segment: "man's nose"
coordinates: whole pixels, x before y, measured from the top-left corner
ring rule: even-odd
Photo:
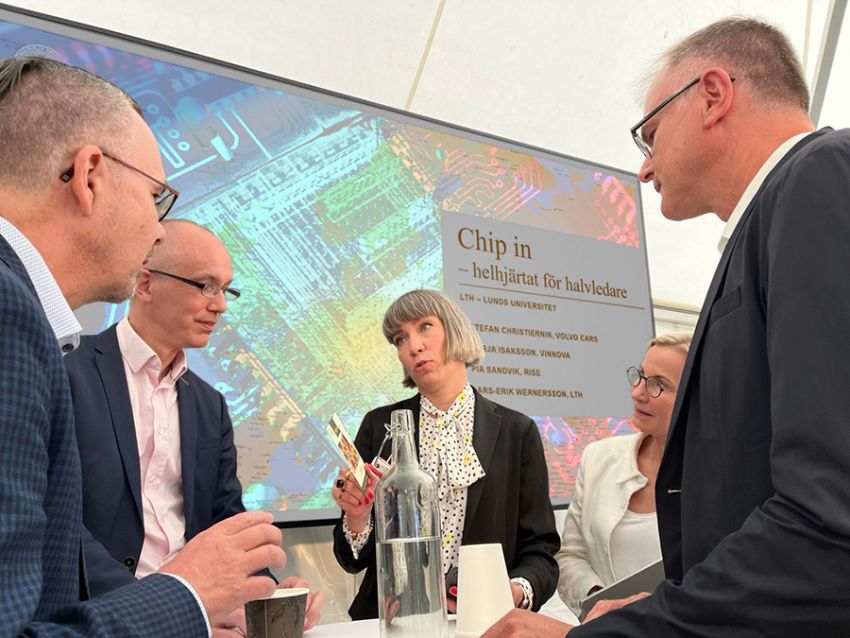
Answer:
[[[227,307],[227,302],[224,290],[222,289],[214,298],[210,299],[208,306],[209,310],[216,313],[221,314],[226,311]]]
[[[165,231],[161,223],[158,221],[156,225],[155,241],[154,244],[155,245],[159,244],[165,239],[166,235]]]
[[[654,170],[652,164],[652,157],[645,157],[639,171],[638,176],[641,182],[647,183],[652,181],[654,176]]]

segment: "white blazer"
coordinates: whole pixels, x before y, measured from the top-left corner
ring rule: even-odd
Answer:
[[[568,510],[562,536],[561,548],[556,556],[560,569],[558,591],[563,602],[576,614],[580,614],[580,602],[594,586],[605,587],[615,581],[610,549],[611,534],[626,512],[631,496],[647,484],[647,479],[638,471],[637,452],[645,434],[639,434],[615,436],[591,443],[584,450],[576,480],[574,497]]]

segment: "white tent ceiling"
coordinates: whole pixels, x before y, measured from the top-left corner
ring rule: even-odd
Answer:
[[[10,0],[13,5],[187,50],[313,85],[631,171],[637,171],[640,159],[627,130],[642,114],[641,81],[660,52],[685,35],[723,16],[734,15],[760,16],[787,32],[806,66],[807,76],[812,81],[831,5],[830,0],[720,0],[710,3],[693,0],[599,0],[590,3],[573,0],[350,0],[248,0],[238,3],[220,0],[119,0],[95,3],[88,0]],[[642,189],[653,298],[699,307],[719,256],[716,245],[722,225],[713,215],[682,223],[668,222],[659,213],[659,198],[651,187]],[[850,27],[844,24],[820,122],[836,127],[850,126]]]

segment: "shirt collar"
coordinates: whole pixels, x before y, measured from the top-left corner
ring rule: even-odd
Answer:
[[[738,202],[723,230],[718,243],[718,250],[722,253],[742,216],[755,196],[767,176],[792,148],[798,142],[813,132],[809,131],[791,137],[779,146],[770,156],[751,180]]]
[[[127,317],[119,322],[116,328],[116,335],[122,355],[132,371],[135,375],[146,366],[158,372],[161,368],[162,362],[156,353],[132,327]],[[175,358],[167,375],[174,383],[188,370],[184,352],[180,350]]]
[[[54,332],[63,355],[73,351],[79,344],[82,329],[43,258],[26,236],[7,220],[0,215],[0,234],[9,244],[21,261],[35,289],[46,316]]]
[[[632,453],[622,459],[620,464],[622,471],[615,481],[618,483],[623,483],[634,479],[642,475],[638,466],[637,459],[642,444],[647,435],[642,432],[637,432],[634,442]]]
[[[467,383],[447,410],[443,411],[438,408],[425,396],[421,396],[420,410],[423,410],[432,417],[437,418],[448,415],[454,418],[459,418],[470,406],[474,407],[474,394],[472,390],[471,385]]]

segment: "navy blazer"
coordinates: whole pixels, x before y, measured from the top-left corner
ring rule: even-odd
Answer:
[[[850,277],[850,132],[825,129],[805,138],[772,170],[740,220],[719,263],[700,316],[682,378],[656,486],[656,502],[665,568],[668,578],[651,597],[575,629],[571,636],[732,637],[850,636],[850,391]]]
[[[128,385],[114,325],[98,335],[83,337],[79,348],[65,358],[73,399],[82,468],[84,523],[96,541],[85,543],[89,587],[92,595],[97,596],[133,580],[144,539],[144,530],[139,455]],[[176,384],[179,419],[183,494],[187,541],[215,523],[243,511],[241,486],[236,475],[236,454],[231,423],[224,396],[188,369]]]
[[[501,543],[509,577],[527,578],[534,592],[533,608],[538,610],[554,593],[558,578],[558,566],[553,555],[561,547],[549,496],[548,472],[539,432],[532,418],[488,400],[475,390],[473,446],[486,475],[469,487],[462,540],[462,544]],[[376,561],[374,533],[356,560],[342,532],[341,519],[333,529],[334,551],[340,565],[351,574],[367,569],[361,586],[348,611],[353,620],[378,617]],[[371,411],[364,418],[354,442],[363,459],[369,462],[377,455],[393,410],[408,409],[414,413],[416,447],[418,452],[420,399],[418,394],[407,400]],[[382,454],[388,456],[391,448],[388,443]]]
[[[7,242],[0,236],[0,428],[0,636],[87,636],[94,637],[127,636],[207,636],[206,624],[192,593],[175,579],[165,575],[154,575],[100,599],[81,603],[81,524],[82,502],[80,463],[76,442],[71,397],[57,341],[24,266]]]

